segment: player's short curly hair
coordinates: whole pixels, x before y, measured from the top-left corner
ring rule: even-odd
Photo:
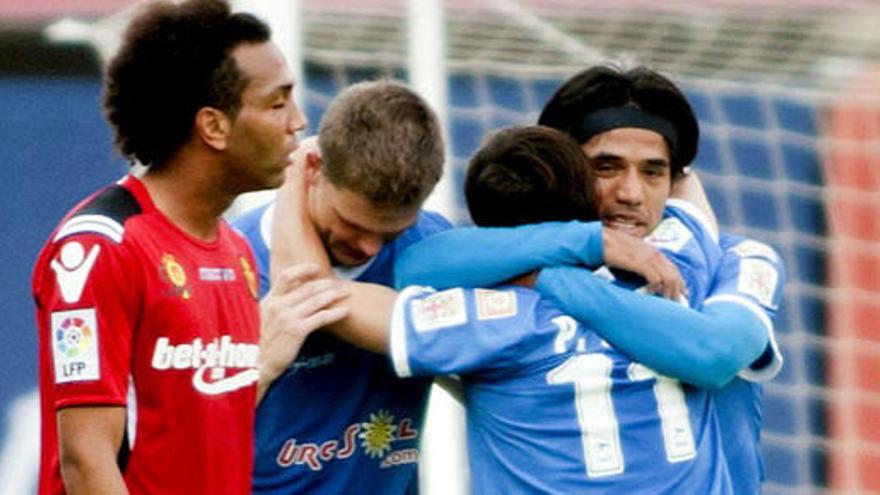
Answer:
[[[109,64],[104,79],[104,106],[107,117],[115,132],[115,141],[122,155],[155,169],[163,166],[191,136],[196,113],[203,107],[215,107],[235,119],[241,104],[241,95],[247,83],[230,53],[239,44],[268,42],[271,33],[267,25],[250,14],[232,13],[229,4],[222,0],[190,0],[179,4],[168,1],[152,2],[127,28],[121,48]]]
[[[628,69],[612,65],[598,65],[583,71],[570,78],[556,91],[544,107],[537,124],[555,128],[567,133],[580,140],[583,136],[582,126],[587,118],[601,110],[619,108],[642,111],[652,117],[657,117],[669,123],[676,138],[673,142],[667,138],[671,159],[672,177],[681,176],[683,168],[691,163],[696,155],[699,136],[699,127],[691,105],[678,87],[667,77],[645,66]]]
[[[597,216],[593,193],[592,170],[578,144],[573,138],[557,130],[542,126],[524,126],[504,129],[490,136],[470,161],[465,184],[465,195],[472,220],[479,226],[511,226],[549,221],[596,220]]]
[[[392,208],[411,208],[420,206],[430,193],[442,175],[444,158],[444,143],[440,123],[435,113],[421,97],[401,83],[390,80],[378,80],[358,83],[348,87],[334,99],[325,112],[320,122],[318,139],[322,157],[322,173],[335,187],[349,190],[362,196],[376,206]]]

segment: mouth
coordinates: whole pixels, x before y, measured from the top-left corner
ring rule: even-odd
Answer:
[[[620,214],[611,214],[603,216],[602,221],[603,225],[609,228],[616,230],[638,237],[644,237],[647,233],[646,223],[639,217],[634,215]]]
[[[294,139],[287,148],[285,154],[285,162],[289,165],[295,162],[293,156],[296,151],[300,148],[300,144],[298,140]]]
[[[358,266],[366,262],[370,258],[366,254],[360,251],[346,248],[341,246],[337,246],[335,259],[342,264],[348,266]]]

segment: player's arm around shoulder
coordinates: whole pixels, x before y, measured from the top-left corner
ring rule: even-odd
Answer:
[[[453,229],[430,236],[407,248],[395,265],[396,286],[421,285],[442,289],[454,287],[483,287],[496,285],[518,275],[548,266],[571,265],[582,265],[596,267],[602,263],[603,230],[599,222],[552,222],[511,227],[465,227]]]

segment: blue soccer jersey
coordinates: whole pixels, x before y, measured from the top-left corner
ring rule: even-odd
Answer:
[[[390,350],[395,369],[401,377],[459,374],[464,387],[473,494],[496,494],[575,493],[732,494],[713,403],[709,393],[658,375],[605,343],[596,333],[565,315],[532,290],[515,287],[496,289],[451,289],[441,292],[410,286],[397,300],[390,335]]]
[[[323,494],[361,493],[402,494],[417,484],[416,468],[420,433],[430,382],[429,378],[400,379],[396,376],[385,357],[356,348],[326,333],[318,332],[307,339],[294,363],[268,390],[256,413],[256,453],[253,490],[256,494],[308,493]],[[391,286],[393,282],[393,266],[398,254],[410,244],[436,232],[450,228],[450,224],[439,214],[422,212],[416,224],[382,249],[370,262],[354,269],[338,270],[338,275],[351,279]],[[251,242],[258,265],[262,292],[268,291],[269,248],[273,209],[271,204],[248,213],[233,223]]]
[[[739,304],[756,314],[765,324],[769,337],[769,343],[763,355],[750,366],[739,373],[739,377],[721,389],[713,392],[722,429],[723,446],[728,463],[735,492],[739,494],[760,494],[763,477],[763,465],[760,450],[761,406],[762,387],[758,382],[772,379],[782,367],[782,357],[775,339],[772,322],[782,300],[785,273],[781,258],[771,247],[759,242],[734,236],[722,235],[720,241],[723,254],[720,266],[716,273],[709,297],[705,302],[706,306],[723,301]]]

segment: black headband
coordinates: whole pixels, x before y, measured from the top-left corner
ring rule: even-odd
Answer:
[[[619,128],[638,128],[650,130],[656,132],[665,138],[671,150],[678,148],[678,133],[676,128],[669,120],[633,107],[612,107],[598,110],[585,116],[579,127],[574,130],[574,136],[579,143],[584,143],[594,136],[607,131]]]

